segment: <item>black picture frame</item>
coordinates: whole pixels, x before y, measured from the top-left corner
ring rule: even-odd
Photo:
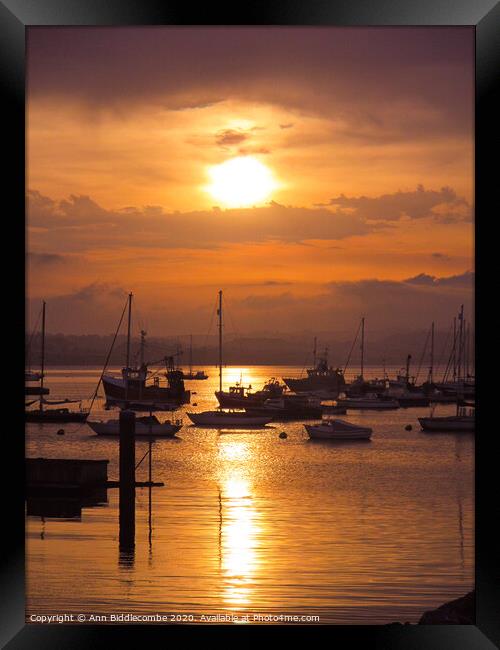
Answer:
[[[498,162],[494,162],[496,123],[500,110],[494,84],[500,71],[500,4],[494,0],[344,0],[337,2],[323,0],[262,2],[230,7],[207,4],[198,7],[174,0],[0,0],[0,75],[6,96],[4,103],[4,132],[5,190],[10,200],[10,239],[8,247],[18,261],[15,273],[17,283],[11,277],[12,296],[8,304],[19,316],[18,324],[23,322],[24,288],[25,223],[21,217],[25,210],[25,32],[27,27],[38,25],[251,25],[420,26],[467,25],[475,27],[476,41],[476,198],[476,254],[488,236],[483,233],[493,208],[497,204]],[[493,502],[496,492],[495,428],[488,431],[485,407],[495,399],[480,372],[477,388],[479,403],[476,440],[476,626],[328,626],[329,642],[344,647],[363,642],[374,648],[484,649],[493,648],[500,640],[500,607],[494,578],[498,546],[494,532],[498,509]],[[101,647],[117,644],[124,634],[133,646],[173,641],[190,627],[104,626],[25,625],[24,580],[24,403],[24,375],[19,359],[19,352],[10,389],[19,419],[12,428],[4,430],[4,462],[14,470],[4,494],[4,541],[7,547],[2,555],[2,611],[0,625],[2,647],[11,648],[78,648]],[[482,283],[489,273],[482,253],[476,257],[476,355],[482,368],[480,352],[491,333],[481,316],[482,310],[488,311],[487,291]],[[310,638],[318,627],[296,627],[292,630],[297,643]],[[20,326],[9,338],[14,349],[24,350],[24,328]],[[250,641],[261,626],[245,626],[245,634]],[[216,626],[203,626],[204,643],[210,639]],[[223,630],[238,634],[242,628],[228,626]],[[266,627],[266,634],[275,635],[277,627]]]

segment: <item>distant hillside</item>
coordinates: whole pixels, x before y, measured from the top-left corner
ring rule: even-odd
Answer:
[[[237,338],[227,334],[224,343],[224,359],[226,364],[274,364],[308,366],[312,361],[313,336],[308,334],[292,335],[256,335]],[[77,335],[47,334],[45,345],[46,365],[103,366],[112,342],[114,335]],[[365,363],[369,365],[387,363],[404,365],[407,354],[412,354],[414,364],[428,365],[430,344],[427,331],[387,332],[384,336],[367,334],[365,346]],[[162,338],[152,337],[146,340],[145,359],[149,362],[157,362],[167,355],[174,355],[179,365],[187,366],[189,362],[189,335]],[[338,336],[334,339],[331,334],[318,335],[317,349],[319,354],[327,346],[329,350],[329,360],[332,365],[343,367],[352,348],[350,368],[359,365],[359,340],[353,348],[353,337]],[[193,365],[216,365],[218,357],[217,336],[205,337],[193,337]],[[435,335],[435,363],[446,363],[451,347],[449,332],[437,331]],[[117,338],[110,360],[111,366],[120,366],[124,363],[126,339],[123,335]],[[40,336],[35,334],[26,353],[27,363],[36,368],[40,362]],[[132,342],[132,361],[137,361],[139,353],[139,340],[134,338]],[[427,347],[423,356],[426,339]]]

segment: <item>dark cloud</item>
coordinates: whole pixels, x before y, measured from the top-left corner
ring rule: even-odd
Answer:
[[[220,146],[225,146],[236,145],[246,140],[248,136],[245,132],[237,130],[229,129],[224,130],[220,131],[216,134],[216,143]]]
[[[28,262],[37,267],[43,267],[41,268],[58,266],[67,262],[67,258],[63,255],[54,253],[45,253],[31,252],[27,254]]]
[[[278,125],[280,126],[280,129],[289,129],[293,127],[294,125],[294,123],[290,122],[291,123],[282,124]]]
[[[85,250],[91,247],[115,248],[120,247],[212,248],[234,243],[277,241],[286,242],[302,242],[310,240],[339,240],[357,235],[366,235],[386,226],[375,224],[367,224],[364,219],[355,215],[336,213],[326,208],[308,208],[284,206],[274,202],[264,207],[184,212],[164,212],[159,206],[150,206],[140,209],[131,207],[113,211],[105,210],[89,197],[72,195],[69,199],[56,202],[34,190],[28,194],[28,225],[33,228],[43,229],[43,233],[32,233],[33,240],[50,238],[51,243],[67,251]]]
[[[475,279],[475,274],[469,270],[461,274],[440,278],[435,276],[422,273],[414,277],[404,280],[404,283],[425,286],[431,286],[466,287],[470,288],[473,286]]]
[[[416,219],[432,217],[438,220],[456,221],[471,218],[471,207],[464,198],[457,196],[456,192],[450,187],[444,187],[439,190],[426,190],[423,185],[418,185],[415,191],[400,191],[375,197],[360,196],[356,197],[348,197],[343,194],[331,199],[328,205],[336,208],[337,213],[350,213],[357,217],[367,220],[382,221],[395,221],[405,217]]]
[[[340,121],[340,131],[345,137],[414,139],[425,134],[437,139],[453,134],[473,136],[474,28],[366,28],[272,28],[219,27],[199,28],[177,27],[48,28],[36,27],[28,30],[27,48],[29,101],[46,98],[73,102],[87,108],[93,117],[100,110],[112,111],[117,115],[132,111],[138,106],[158,106],[174,110],[189,110],[229,99],[275,104],[298,113],[312,113]]]

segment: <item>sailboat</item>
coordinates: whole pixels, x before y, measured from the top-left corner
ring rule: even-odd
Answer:
[[[271,422],[273,416],[252,415],[244,411],[224,411],[220,409],[196,413],[187,412],[187,415],[194,424],[199,426],[222,427],[245,426],[262,426]],[[222,310],[222,292],[220,289],[219,294],[219,303],[217,312],[219,324],[219,393],[222,393],[223,384],[222,377],[223,359],[222,336],[223,321]]]
[[[89,414],[88,411],[80,409],[80,411],[72,411],[67,408],[56,408],[44,409],[44,405],[49,404],[59,404],[77,402],[81,400],[58,400],[49,402],[42,397],[47,392],[44,386],[44,379],[45,375],[44,371],[45,361],[45,336],[46,304],[43,300],[42,307],[42,330],[41,353],[40,390],[40,398],[29,403],[27,407],[39,401],[39,409],[29,409],[25,411],[25,421],[30,422],[52,423],[77,422],[85,422]]]
[[[182,427],[182,420],[176,420],[160,422],[156,416],[151,413],[147,416],[141,416],[136,418],[135,423],[135,436],[139,438],[146,437],[158,438],[163,437],[172,438]],[[87,423],[92,430],[98,435],[105,436],[120,436],[120,424],[118,419],[105,421],[88,421]]]
[[[204,380],[208,379],[208,375],[203,370],[193,371],[192,356],[192,335],[190,335],[190,344],[189,367],[189,373],[183,372],[183,379],[188,380]]]
[[[423,430],[427,432],[475,432],[475,408],[468,409],[459,406],[459,402],[457,400],[457,408],[456,415],[448,416],[442,416],[436,417],[431,414],[429,417],[424,417],[418,418],[420,424]]]
[[[102,383],[108,405],[117,405],[121,407],[128,407],[131,403],[137,406],[153,404],[168,404],[173,406],[190,402],[190,391],[185,390],[182,372],[174,367],[173,357],[165,357],[167,386],[161,386],[159,376],[154,376],[152,385],[146,383],[151,374],[148,370],[148,366],[144,361],[145,331],[141,330],[141,357],[139,366],[131,367],[130,360],[131,326],[132,292],[128,297],[128,322],[125,367],[122,368],[121,376],[117,376],[106,374],[102,376]]]

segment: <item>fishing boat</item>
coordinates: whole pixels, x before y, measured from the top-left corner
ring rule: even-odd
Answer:
[[[349,409],[376,410],[383,410],[398,409],[400,405],[396,399],[381,397],[374,393],[370,393],[359,397],[348,397],[340,398],[336,401],[339,406],[343,406]]]
[[[277,379],[273,378],[266,382],[260,391],[251,392],[252,386],[245,387],[241,383],[237,383],[229,388],[229,391],[216,391],[215,394],[221,407],[230,408],[247,408],[261,405],[267,400],[282,396],[286,386],[282,385]]]
[[[251,415],[245,411],[225,411],[221,409],[206,411],[198,413],[188,412],[187,415],[195,425],[213,427],[252,426],[262,426],[270,422],[272,418],[268,416],[256,415]],[[220,289],[219,294],[218,310],[217,308],[219,332],[219,393],[223,393],[223,354],[222,337],[223,325],[222,302],[222,292]]]
[[[126,354],[125,365],[122,369],[120,376],[102,374],[102,383],[108,405],[119,405],[131,402],[137,403],[182,404],[190,402],[190,391],[185,390],[182,371],[175,368],[172,356],[163,358],[166,368],[165,376],[167,381],[167,386],[161,386],[159,374],[148,371],[148,366],[144,360],[144,352],[146,331],[141,330],[140,361],[139,365],[131,368],[130,359],[132,294],[131,292],[128,297],[128,320]],[[152,379],[152,383],[147,382]]]
[[[316,364],[316,350],[314,353],[314,364],[313,368],[307,369],[307,377],[292,378],[284,376],[283,380],[289,389],[296,393],[317,393],[320,391],[330,399],[335,399],[345,386],[344,375],[340,369],[329,366],[328,361],[328,350],[326,349]]]
[[[281,397],[266,400],[262,405],[256,406],[250,406],[246,409],[249,414],[256,415],[268,415],[272,417],[273,421],[277,421],[309,419],[321,417],[323,413],[323,408],[319,399],[314,399],[304,395],[292,395],[288,394]],[[345,409],[338,409],[345,414]]]
[[[192,354],[192,335],[190,335],[190,343],[189,366],[189,372],[183,372],[183,379],[188,380],[204,380],[208,379],[208,376],[203,370],[193,371]]]
[[[163,437],[174,437],[177,432],[182,428],[182,420],[176,420],[160,422],[155,415],[151,414],[147,416],[137,417],[135,420],[135,437],[152,437],[156,438]],[[120,436],[120,425],[118,419],[104,421],[87,421],[88,426],[98,435],[105,436]]]
[[[40,384],[38,394],[40,395],[39,399],[28,403],[25,412],[25,422],[53,423],[80,422],[85,422],[89,414],[87,410],[82,409],[81,404],[81,400],[71,400],[67,399],[59,400],[55,400],[50,402],[42,396],[49,391],[44,388],[45,368],[45,348],[46,304],[43,300],[42,305],[41,346],[41,370],[39,374]],[[53,406],[68,403],[80,403],[80,411],[75,411],[71,410],[66,407],[56,408],[44,408],[47,406]],[[39,403],[38,408],[28,408],[37,402]]]
[[[340,419],[324,420],[320,423],[312,425],[305,424],[304,426],[311,439],[334,440],[370,440],[372,433],[372,429],[368,427],[364,427],[344,421]]]

